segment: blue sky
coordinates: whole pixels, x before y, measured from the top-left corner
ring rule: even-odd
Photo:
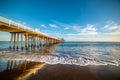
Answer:
[[[8,18],[25,25],[30,27],[34,29],[39,29],[40,31],[53,36],[63,38],[68,41],[120,41],[120,0],[0,0],[0,15],[4,17]],[[1,40],[5,40],[9,38],[8,33],[6,33],[0,32],[0,34]],[[7,36],[3,36],[3,34],[5,35]]]

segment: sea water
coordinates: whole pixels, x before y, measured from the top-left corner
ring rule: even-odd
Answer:
[[[6,65],[6,60],[22,60],[38,62],[43,62],[47,64],[63,64],[78,65],[82,66],[91,65],[112,65],[119,66],[120,64],[120,43],[118,42],[64,42],[62,43],[49,46],[42,46],[38,48],[37,47],[33,48],[29,48],[29,50],[21,50],[20,46],[19,49],[17,50],[18,49],[13,50],[15,49],[10,50],[9,47],[9,42],[0,42],[0,51],[5,53],[4,55],[0,55],[0,68],[3,69],[2,65]],[[20,45],[20,43],[18,44]]]

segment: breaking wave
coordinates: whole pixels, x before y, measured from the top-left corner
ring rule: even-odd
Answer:
[[[9,60],[25,60],[29,61],[42,62],[49,64],[63,64],[78,65],[82,66],[93,65],[112,65],[119,66],[119,61],[115,60],[108,60],[110,61],[102,60],[95,60],[94,58],[86,57],[88,56],[75,57],[77,58],[73,57],[75,58],[71,57],[65,57],[57,55],[35,55],[37,54],[31,55],[20,55],[16,54],[18,55],[3,57]]]

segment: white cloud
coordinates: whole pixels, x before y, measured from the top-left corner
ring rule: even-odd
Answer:
[[[112,30],[120,29],[120,25],[116,24],[118,23],[112,22],[111,23],[107,23],[104,27],[103,29]]]
[[[104,29],[111,30],[115,30],[120,28],[120,26],[116,25],[105,25]]]
[[[113,36],[117,35],[115,36],[120,35],[120,25],[112,21],[113,22],[106,24],[108,25],[105,25],[103,29],[104,29],[108,32],[106,33],[103,34],[111,35],[115,35]]]
[[[39,32],[41,31],[37,28],[36,27],[35,32]]]
[[[64,27],[64,30],[72,29],[72,26],[68,24],[54,20],[52,21],[61,27],[59,28],[62,28],[63,29]]]
[[[65,34],[68,36],[73,36],[78,34],[67,33],[69,34]]]
[[[94,35],[98,34],[97,29],[96,30],[95,25],[87,24],[87,26],[81,30],[81,33],[87,35],[89,34]]]
[[[96,30],[95,25],[87,24],[85,28],[82,29],[81,27],[83,27],[77,24],[73,25],[66,24],[58,21],[55,21],[54,19],[54,21],[56,24],[64,27],[64,30],[70,29],[76,31],[77,33],[77,35],[94,35],[98,34],[97,29]]]
[[[117,36],[118,34],[120,37],[120,31],[114,31],[116,32],[112,32],[108,34],[116,36],[115,35]]]
[[[61,33],[57,32],[50,32],[52,33],[47,33],[47,34],[55,36],[61,36]]]
[[[24,25],[27,23],[25,22],[21,23]]]
[[[66,30],[69,29],[70,31],[71,32],[66,32],[68,33],[64,35],[66,39],[79,40],[77,41],[81,40],[82,37],[83,39],[82,38],[83,42],[85,39],[86,41],[90,39],[92,42],[92,40],[95,41],[93,40],[98,41],[117,41],[116,39],[120,40],[120,36],[119,38],[120,34],[120,25],[116,23],[113,21],[111,21],[107,22],[107,23],[104,27],[100,28],[101,27],[96,27],[96,25],[88,24],[85,26],[81,26],[78,24],[71,25],[69,24],[61,23],[63,22],[54,21],[55,23],[56,24],[62,27],[62,29]],[[74,30],[74,34],[73,32]]]
[[[75,30],[77,32],[81,32],[80,26],[73,26],[73,30]]]
[[[42,26],[40,27],[46,28],[46,25],[43,24],[39,26]]]
[[[58,25],[65,27],[71,27],[71,25],[61,22],[54,20],[52,21]]]
[[[112,32],[104,33],[105,35],[112,36],[120,36],[120,31],[114,31]]]
[[[74,30],[79,33],[75,34],[77,35],[97,35],[98,33],[96,27],[95,29],[95,25],[87,24],[85,28],[79,28],[82,26],[73,26],[73,30]],[[68,34],[71,35],[75,35],[73,34]]]
[[[58,28],[58,26],[54,24],[49,24],[50,27],[54,28]]]
[[[65,27],[64,30],[66,30],[71,29],[69,27]]]
[[[61,33],[57,31],[53,30],[55,31],[48,30],[44,29],[46,30],[42,30],[40,31],[51,36],[55,36],[56,38],[56,36],[60,37],[61,35]]]
[[[74,37],[69,36],[71,37],[66,37],[65,40],[68,41],[95,41],[108,42],[108,41],[111,42],[120,42],[120,37],[107,37],[97,38],[93,37],[95,38],[88,38],[76,37],[72,36]]]

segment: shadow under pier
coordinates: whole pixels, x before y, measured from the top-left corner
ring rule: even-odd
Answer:
[[[18,79],[23,80],[27,80],[25,79],[31,75],[31,74],[35,74],[34,73],[45,65],[44,63],[36,62],[32,62],[24,60],[25,61],[19,60],[21,61],[12,60],[8,60],[6,68],[7,69],[1,72],[0,73],[0,80],[20,80]]]

